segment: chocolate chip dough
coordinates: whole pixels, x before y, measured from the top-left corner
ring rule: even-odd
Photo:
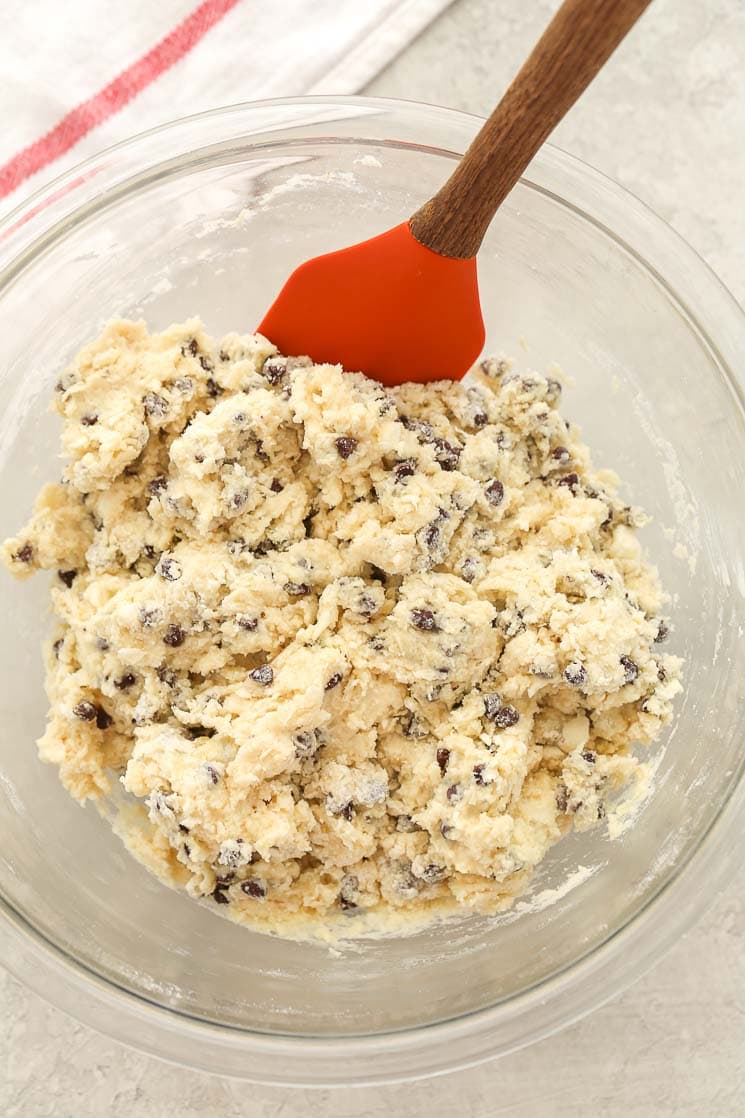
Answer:
[[[660,651],[667,633],[655,571],[642,555],[635,531],[643,517],[618,499],[614,475],[591,467],[588,450],[556,410],[562,389],[552,377],[513,375],[507,362],[488,359],[462,383],[408,384],[390,391],[361,375],[282,356],[261,336],[228,335],[217,345],[194,320],[150,336],[143,324],[116,320],[62,373],[53,404],[63,418],[64,480],[41,489],[30,524],[2,547],[5,564],[20,578],[50,567],[56,629],[46,651],[49,721],[38,748],[74,797],[106,804],[119,781],[127,798],[114,824],[133,852],[164,880],[247,924],[290,934],[326,919],[343,935],[459,910],[497,912],[524,889],[534,868],[568,829],[598,826],[645,771],[630,747],[654,743],[679,688],[679,660]]]

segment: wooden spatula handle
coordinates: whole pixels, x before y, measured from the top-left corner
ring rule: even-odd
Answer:
[[[539,148],[606,61],[652,0],[565,0],[492,115],[488,118],[450,178],[432,199],[414,214],[409,225],[418,242],[442,255],[461,259],[475,256],[495,212]]]

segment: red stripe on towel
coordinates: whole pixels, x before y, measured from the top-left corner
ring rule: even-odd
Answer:
[[[96,94],[70,111],[44,136],[20,151],[0,168],[0,198],[9,195],[25,180],[64,154],[89,132],[118,111],[150,84],[192,50],[205,34],[237,4],[239,0],[206,0],[153,47]]]

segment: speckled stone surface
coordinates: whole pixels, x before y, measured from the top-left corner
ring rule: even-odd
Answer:
[[[357,1118],[397,1118],[504,1115],[513,1118],[652,1118],[741,1116],[745,1111],[745,873],[741,873],[688,936],[644,979],[618,999],[562,1033],[490,1065],[417,1084],[382,1089],[308,1092],[263,1088],[172,1067],[111,1042],[50,1007],[9,977],[0,977],[0,1113],[6,1118],[209,1118],[326,1118],[327,1114]],[[741,301],[745,303],[745,6],[741,0],[656,0],[650,12],[556,135],[556,142],[614,177],[650,204],[698,249]],[[488,112],[556,4],[545,0],[461,0],[370,85],[370,93],[438,102],[478,113]]]

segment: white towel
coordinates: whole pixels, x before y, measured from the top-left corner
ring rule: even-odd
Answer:
[[[177,117],[242,101],[308,93],[355,93],[428,24],[452,0],[202,0],[4,0],[0,44],[0,215],[51,178],[114,142]]]

